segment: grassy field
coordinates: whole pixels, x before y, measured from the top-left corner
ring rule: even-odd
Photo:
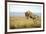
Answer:
[[[10,29],[14,29],[23,28],[40,28],[41,26],[41,21],[40,17],[37,18],[33,20],[32,18],[26,19],[26,17],[18,16],[10,16]]]

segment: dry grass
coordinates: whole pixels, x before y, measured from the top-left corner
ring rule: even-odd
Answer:
[[[10,17],[10,29],[14,29],[23,28],[40,28],[41,26],[41,19],[39,17],[33,20],[32,18],[26,19],[26,17],[25,17],[13,16],[14,17]]]

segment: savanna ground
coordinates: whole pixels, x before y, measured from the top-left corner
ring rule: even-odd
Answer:
[[[18,16],[10,16],[10,29],[14,29],[25,28],[40,28],[41,26],[41,19],[42,18],[38,17],[35,19],[29,18],[28,20],[26,17]]]

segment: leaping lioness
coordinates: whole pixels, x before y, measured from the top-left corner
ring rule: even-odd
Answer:
[[[25,16],[27,17],[28,20],[30,18],[35,19],[35,17],[32,12],[28,10],[28,11],[25,12]]]

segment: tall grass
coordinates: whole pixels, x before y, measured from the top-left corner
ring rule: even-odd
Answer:
[[[10,29],[14,29],[23,28],[40,28],[41,26],[41,19],[42,18],[38,17],[35,19],[31,19],[33,18],[26,19],[26,17],[18,16],[10,16]]]

